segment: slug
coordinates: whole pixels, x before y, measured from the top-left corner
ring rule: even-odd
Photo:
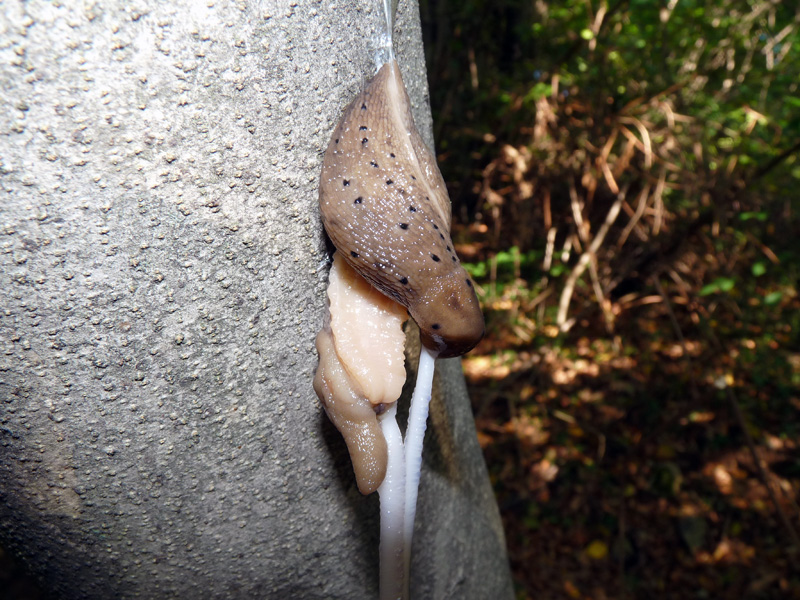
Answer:
[[[324,157],[320,186],[320,206],[324,227],[341,256],[359,274],[384,294],[405,307],[420,328],[422,344],[440,357],[451,357],[466,353],[478,343],[484,334],[484,321],[472,282],[456,255],[450,236],[450,206],[444,181],[433,156],[424,143],[414,123],[409,99],[396,61],[392,58],[382,66],[374,78],[346,109],[331,138]]]
[[[316,346],[320,356],[320,363],[315,375],[313,386],[324,407],[326,413],[338,431],[342,434],[348,449],[359,490],[364,495],[374,492],[384,480],[387,464],[387,446],[372,405],[348,380],[333,348],[333,339],[329,331],[323,330],[317,335]]]
[[[407,320],[407,313],[404,308],[372,287],[345,262],[338,252],[334,254],[327,293],[329,301],[330,328],[334,339],[336,352],[348,375],[378,412],[383,412],[381,406],[393,403],[400,397],[406,378],[404,348],[406,339],[401,325]]]
[[[320,359],[313,383],[314,388],[328,416],[345,440],[352,462],[359,491],[365,495],[374,492],[385,479],[388,457],[387,444],[377,416],[400,396],[405,379],[404,350],[405,336],[401,327],[407,317],[405,309],[373,288],[347,265],[336,252],[330,274],[328,292],[329,318],[317,337],[316,344]]]

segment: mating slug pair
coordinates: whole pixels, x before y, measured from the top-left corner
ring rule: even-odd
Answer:
[[[450,235],[450,205],[441,173],[415,126],[406,89],[390,44],[388,58],[365,89],[352,101],[332,135],[324,157],[320,186],[320,206],[323,224],[337,250],[328,282],[329,313],[316,341],[320,359],[313,386],[331,420],[345,439],[361,493],[379,492],[381,509],[380,600],[408,600],[412,543],[423,446],[436,358],[457,356],[471,350],[484,335],[484,321],[472,283],[456,255]],[[418,323],[422,345],[415,388],[404,439],[396,419],[398,399],[405,379],[403,322],[408,314]],[[383,0],[389,41],[397,1]]]
[[[320,206],[325,229],[342,257],[360,275],[385,294],[407,308],[420,328],[422,344],[442,357],[462,355],[473,348],[484,335],[484,321],[472,282],[456,256],[450,236],[450,204],[443,179],[433,156],[424,143],[413,121],[409,99],[396,61],[392,60],[382,66],[376,76],[347,108],[328,145],[323,164],[320,191]]]
[[[335,343],[337,337],[370,338],[387,325],[354,316],[348,325],[340,324],[337,335],[335,317],[344,302],[360,303],[367,291],[351,278],[360,276],[388,298],[405,307],[420,329],[422,344],[438,357],[453,357],[470,351],[484,335],[484,321],[472,282],[459,261],[450,238],[450,205],[444,182],[434,158],[415,127],[408,96],[395,59],[386,62],[365,89],[351,102],[333,133],[324,157],[320,187],[320,206],[323,224],[337,250],[336,261],[344,260],[346,266],[333,265],[329,290],[330,318],[316,341],[321,360],[313,384],[328,414],[347,442],[360,490],[369,494],[379,486],[386,471],[386,452],[375,414],[399,397],[400,387],[392,398],[370,391],[369,376],[355,373],[374,360],[370,351],[342,351],[345,342]],[[373,377],[398,377],[396,357],[392,370],[372,367]],[[404,376],[401,340],[393,353],[400,353],[400,376]],[[395,328],[402,322],[393,320]]]

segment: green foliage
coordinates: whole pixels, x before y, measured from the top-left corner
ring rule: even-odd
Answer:
[[[476,351],[491,373],[478,374],[498,398],[480,404],[501,412],[483,436],[510,439],[495,473],[504,500],[517,576],[527,581],[549,539],[573,536],[575,554],[620,532],[618,523],[603,526],[605,514],[625,498],[631,530],[648,531],[646,567],[625,572],[626,595],[612,585],[601,590],[608,596],[662,597],[668,588],[679,594],[702,587],[717,596],[747,585],[745,570],[718,568],[711,585],[674,581],[669,571],[682,550],[716,560],[710,539],[755,543],[754,557],[737,558],[768,577],[785,560],[772,527],[746,516],[770,510],[763,500],[742,493],[761,485],[753,471],[732,477],[733,492],[712,490],[721,457],[747,456],[740,425],[731,414],[728,390],[714,388],[717,381],[735,390],[751,436],[771,454],[785,441],[785,449],[797,448],[797,390],[800,385],[800,241],[797,211],[800,174],[800,25],[794,3],[763,0],[679,1],[626,0],[496,1],[423,0],[421,4],[440,164],[454,204],[455,226],[470,251],[466,268],[475,280],[487,316],[487,338]],[[595,572],[584,571],[584,588],[571,583],[582,571],[571,569],[556,591],[538,588],[559,568],[549,562],[530,589],[530,597],[580,597],[600,594]],[[687,499],[698,503],[671,528],[663,526],[667,513],[677,515]],[[622,539],[610,551],[616,560],[632,558],[630,540]],[[558,310],[567,288],[572,295],[566,322]],[[625,201],[610,227],[604,222],[620,196]],[[587,259],[589,248],[605,225],[606,236]],[[654,567],[660,543],[670,558]],[[789,588],[800,581],[783,569]],[[693,557],[681,554],[679,564],[690,565]]]
[[[484,260],[472,263],[462,263],[466,270],[475,280],[486,281],[493,272],[492,279],[500,292],[508,285],[521,278],[528,280],[535,278],[540,271],[542,253],[533,249],[523,254],[517,246],[513,246],[506,250],[501,251]]]
[[[444,114],[437,117],[437,139],[453,139],[451,132],[467,123],[480,135],[488,132],[509,143],[525,142],[525,124],[535,122],[535,100],[551,96],[556,89],[564,99],[591,107],[595,130],[604,119],[624,113],[631,104],[647,106],[647,117],[657,124],[669,120],[665,104],[673,114],[689,116],[689,120],[676,122],[673,132],[679,135],[679,161],[691,167],[696,160],[692,146],[700,141],[706,157],[715,157],[699,167],[717,172],[735,158],[739,165],[756,167],[780,153],[792,141],[800,138],[800,92],[797,75],[800,71],[800,37],[793,26],[796,13],[787,4],[769,5],[762,0],[728,0],[717,3],[683,0],[674,4],[639,0],[627,2],[588,2],[581,0],[534,3],[525,7],[511,0],[488,3],[423,0],[423,13],[440,15],[436,31],[426,30],[434,104],[445,97]],[[467,63],[473,62],[477,88],[471,89]],[[437,40],[452,34],[453,43],[448,47]],[[464,169],[464,165],[449,165],[445,160],[444,169]]]
[[[555,251],[545,266],[547,232],[542,225],[550,219],[560,234],[574,235],[575,222],[567,181],[580,181],[577,194],[593,235],[615,195],[608,190],[610,170],[618,186],[633,190],[650,189],[647,205],[661,204],[664,216],[658,224],[647,216],[637,223],[647,234],[673,230],[710,208],[730,225],[712,240],[716,258],[693,272],[698,298],[754,298],[763,306],[777,306],[795,291],[793,262],[765,260],[754,240],[759,240],[778,254],[796,241],[789,224],[779,216],[791,200],[800,171],[793,146],[800,137],[800,37],[792,8],[759,0],[726,0],[711,4],[694,0],[658,3],[647,0],[587,2],[583,0],[521,4],[510,0],[489,3],[422,0],[433,105],[438,109],[436,137],[446,152],[439,158],[450,187],[457,215],[488,224],[488,249],[466,266],[474,278],[498,296],[522,280],[537,294],[544,276],[552,287],[573,269],[580,253]],[[597,259],[613,266],[618,248],[606,243]],[[587,299],[595,296],[582,278],[575,287]],[[504,146],[518,149],[515,158],[496,158]],[[758,291],[743,283],[746,278],[761,278]],[[623,157],[632,138],[638,143],[631,156]],[[726,254],[742,257],[726,267]],[[551,203],[552,215],[544,216],[543,203]],[[630,231],[625,248],[634,253]],[[611,169],[601,170],[601,158]],[[615,279],[609,274],[600,286]],[[529,182],[529,192],[518,182]]]
[[[717,293],[724,292],[729,292],[735,287],[735,280],[728,277],[718,277],[713,282],[702,287],[698,294],[701,296],[706,296]]]

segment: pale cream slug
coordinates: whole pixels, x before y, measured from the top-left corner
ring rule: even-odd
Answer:
[[[324,157],[320,188],[320,206],[325,229],[344,259],[363,277],[383,293],[406,307],[420,328],[422,344],[442,357],[458,356],[471,350],[484,335],[484,321],[472,282],[459,261],[450,238],[450,205],[443,179],[433,156],[424,143],[414,123],[408,96],[396,61],[392,59],[382,66],[375,77],[347,108],[330,141]]]
[[[316,344],[320,359],[313,385],[329,417],[345,439],[361,494],[369,494],[376,490],[384,479],[387,463],[387,445],[376,415],[400,396],[405,379],[403,322],[407,319],[405,309],[373,288],[336,254],[330,274],[328,292],[329,318],[317,337]]]
[[[399,397],[406,379],[404,349],[405,337],[402,326],[407,319],[407,312],[403,307],[377,290],[356,273],[336,252],[329,277],[328,295],[330,306],[330,328],[334,337],[337,354],[348,374],[378,412],[382,411],[380,405],[394,403]]]

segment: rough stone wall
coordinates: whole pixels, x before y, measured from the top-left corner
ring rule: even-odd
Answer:
[[[56,598],[374,598],[377,594],[378,502],[358,494],[343,441],[326,419],[310,386],[316,363],[314,337],[322,321],[328,257],[317,209],[317,183],[324,149],[343,108],[375,69],[373,59],[382,17],[378,1],[233,2],[11,1],[0,5],[0,422],[0,542],[25,560]],[[412,589],[415,598],[511,598],[502,530],[477,442],[459,362],[441,361],[427,442],[417,525]],[[401,1],[395,40],[420,129],[433,141],[416,2]]]

